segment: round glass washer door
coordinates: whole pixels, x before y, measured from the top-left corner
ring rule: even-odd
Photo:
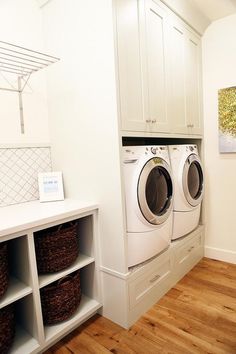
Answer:
[[[186,160],[184,165],[183,172],[183,188],[185,196],[189,204],[193,206],[196,206],[200,204],[203,197],[203,186],[204,188],[203,172],[200,159],[199,158],[196,154],[191,154]]]
[[[140,174],[137,188],[137,192],[139,207],[145,219],[150,223],[154,225],[158,225],[166,221],[171,212],[173,201],[173,186],[171,176],[170,168],[166,161],[158,157],[154,157],[148,161],[144,166]]]

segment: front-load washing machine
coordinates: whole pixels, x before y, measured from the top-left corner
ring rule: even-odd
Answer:
[[[202,166],[196,145],[169,145],[169,152],[172,170],[174,185],[174,195],[173,218],[173,228],[172,239],[176,239],[187,234],[197,227],[199,222],[201,202],[203,197],[204,185],[203,171]]]
[[[125,187],[126,213],[126,221],[128,244],[128,265],[129,267],[140,263],[158,254],[169,246],[171,239],[172,226],[173,188],[172,178],[168,150],[167,146],[129,146],[123,148],[123,168]]]

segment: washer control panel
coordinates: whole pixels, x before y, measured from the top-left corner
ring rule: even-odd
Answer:
[[[146,156],[146,158],[150,158],[153,156],[160,156],[164,158],[165,159],[169,160],[168,154],[168,150],[167,146],[158,146],[152,145],[154,146],[149,145],[151,146],[124,146],[123,149],[123,162],[126,163],[133,163],[140,159],[142,156]]]
[[[195,152],[196,154],[197,150],[197,146],[195,145],[187,145],[186,148],[187,153],[188,151],[193,152]]]

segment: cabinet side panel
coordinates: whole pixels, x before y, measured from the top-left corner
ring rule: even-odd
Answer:
[[[102,281],[103,303],[102,315],[107,318],[125,328],[129,327],[128,326],[127,318],[128,310],[128,304],[129,298],[128,300],[127,284],[126,280],[117,277],[113,275],[109,274],[105,272],[101,272]]]

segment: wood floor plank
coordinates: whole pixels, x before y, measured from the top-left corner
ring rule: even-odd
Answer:
[[[153,313],[154,317],[158,318],[158,321],[163,321],[174,326],[180,330],[204,341],[205,342],[210,343],[213,347],[217,347],[227,353],[232,353],[231,348],[234,344],[234,340],[232,340],[232,336],[228,333],[224,333],[216,328],[209,327],[208,325],[199,321],[192,319],[190,319],[182,314],[181,312],[160,307],[162,306],[157,306],[151,310],[149,310]]]
[[[227,316],[227,314],[231,315],[231,319],[236,322],[236,298],[235,298],[230,295],[222,294],[212,290],[213,289],[208,289],[206,294],[206,287],[200,287],[198,286],[198,282],[191,278],[185,277],[185,279],[180,283],[175,286],[175,288],[183,292],[192,294],[196,297],[197,297],[206,304],[211,305],[213,304],[223,311]]]
[[[150,337],[142,336],[135,326],[134,326],[129,330],[124,332],[119,338],[119,344],[113,349],[119,349],[120,344],[123,345],[125,344],[129,349],[134,351],[136,353],[142,354],[153,353],[157,353],[161,351],[162,347],[162,346],[158,344],[159,343],[152,340],[150,340]]]
[[[196,265],[196,269],[200,268],[201,269],[207,268],[213,272],[218,272],[225,275],[225,271],[228,275],[229,273],[235,280],[236,276],[236,264],[228,263],[221,261],[213,260],[208,258],[204,258]]]
[[[228,353],[228,346],[219,346],[218,343],[211,343],[207,335],[201,337],[200,333],[194,332],[188,323],[185,327],[182,320],[178,318],[174,321],[167,316],[161,317],[159,311],[153,310],[152,314],[148,312],[144,317],[152,321],[158,328],[157,335],[162,335],[169,339],[174,344],[179,346],[188,351],[192,353],[202,353],[223,354]]]
[[[95,320],[85,327],[84,328],[85,333],[86,333],[92,337],[105,347],[106,349],[111,350],[115,348],[119,342],[119,337],[120,333],[124,332],[125,330],[121,327],[106,319],[100,316],[98,316]]]
[[[83,331],[77,336],[76,336],[69,341],[66,345],[67,349],[71,350],[71,353],[96,354],[107,354],[111,352],[108,350],[101,344],[93,338]]]
[[[171,292],[160,300],[159,305],[173,310],[179,309],[179,312],[185,314],[188,318],[192,319],[196,319],[204,323],[208,323],[211,326],[216,326],[222,330],[222,331],[226,330],[232,333],[232,336],[235,332],[235,328],[234,330],[235,323],[233,323],[215,310],[216,309],[206,305],[202,302],[192,300],[194,299],[190,295],[183,297],[180,299],[175,299],[170,296]]]
[[[204,258],[159,301],[128,330],[126,330],[110,321],[98,315],[89,320],[46,352],[44,354],[104,354],[108,353],[123,354],[236,354],[236,265]]]
[[[44,353],[47,354],[73,354],[73,352],[65,346],[65,344],[61,341],[56,344],[50,349],[49,349]]]
[[[226,272],[222,278],[222,274],[215,272],[209,271],[208,269],[204,269],[204,271],[198,268],[195,268],[193,274],[192,273],[190,274],[194,276],[194,278],[199,278],[213,284],[217,285],[217,284],[227,288],[230,288],[234,296],[236,296],[236,285],[235,278]]]

